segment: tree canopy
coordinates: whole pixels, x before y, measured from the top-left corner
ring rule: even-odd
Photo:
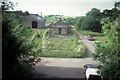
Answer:
[[[100,60],[103,64],[102,68],[101,66],[102,76],[103,76],[105,80],[119,80],[120,78],[119,74],[120,76],[120,48],[119,50],[120,46],[120,42],[119,44],[120,38],[120,32],[119,34],[120,30],[119,24],[120,22],[120,13],[119,16],[116,20],[111,22],[112,21],[108,18],[110,17],[102,19],[101,23],[102,23],[103,26],[102,27],[104,33],[107,37],[107,42],[96,47],[96,53],[94,55],[96,59]]]
[[[28,63],[26,63],[22,61],[19,60],[22,55],[23,55],[27,56],[32,54],[32,46],[21,34],[21,33],[24,29],[19,22],[19,20],[17,19],[15,14],[10,14],[5,11],[10,10],[8,9],[13,8],[13,3],[11,2],[7,2],[6,0],[2,2],[2,17],[3,15],[2,20],[2,54],[3,58],[2,56],[3,66],[2,64],[3,68],[3,75],[2,73],[3,77],[1,78],[6,79],[26,79],[30,78],[31,75],[32,77],[31,69],[32,71],[32,66]]]
[[[91,11],[89,11],[86,15],[86,16],[83,20],[81,26],[82,29],[89,30],[96,32],[101,32],[101,28],[102,30],[101,26],[102,28],[100,21],[102,17],[101,13],[99,12],[101,11],[95,8],[92,8]]]
[[[74,25],[76,21],[76,18],[69,17],[65,19],[65,22],[70,25]]]

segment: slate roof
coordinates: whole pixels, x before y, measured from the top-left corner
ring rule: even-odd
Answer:
[[[60,18],[58,20],[53,23],[49,24],[49,27],[64,27],[67,26],[68,27],[66,23]],[[59,23],[60,21],[60,25]],[[56,26],[56,25],[57,25],[58,26]]]

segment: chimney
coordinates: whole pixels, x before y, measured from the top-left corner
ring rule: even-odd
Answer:
[[[41,13],[41,18],[42,16],[42,11]]]

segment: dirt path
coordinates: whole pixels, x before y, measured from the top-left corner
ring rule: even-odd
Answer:
[[[93,52],[94,54],[95,48],[93,45],[93,41],[91,41],[87,40],[87,36],[84,35],[77,31],[75,31],[76,33],[85,45],[87,49],[87,57],[93,57],[92,54]]]

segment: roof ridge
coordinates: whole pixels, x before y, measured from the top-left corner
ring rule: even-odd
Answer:
[[[54,24],[60,21],[60,20],[63,21],[60,19],[56,20],[53,24]]]

